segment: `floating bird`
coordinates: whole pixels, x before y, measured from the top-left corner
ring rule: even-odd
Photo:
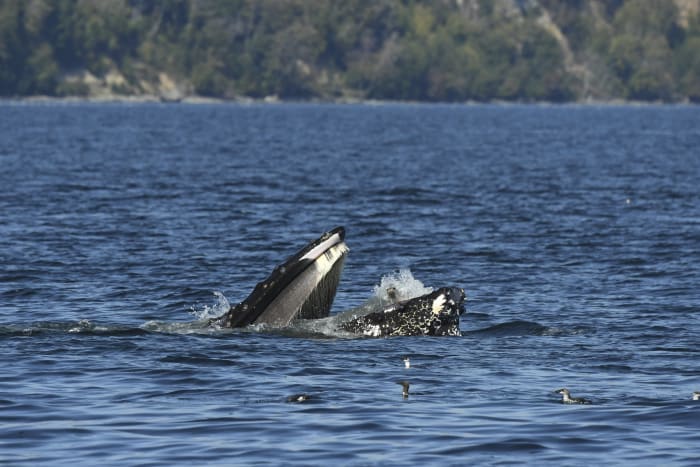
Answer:
[[[700,401],[700,391],[694,391],[693,394],[692,400],[699,401]]]
[[[296,394],[288,397],[286,398],[287,402],[299,403],[304,402],[310,399],[311,399],[312,396],[307,394]]]
[[[554,393],[562,395],[562,403],[571,404],[591,404],[591,401],[584,398],[571,398],[570,391],[566,388],[562,388],[554,391]]]
[[[403,390],[402,394],[404,399],[407,399],[409,395],[409,387],[410,385],[408,381],[399,381],[398,384],[401,384],[403,388]]]
[[[410,358],[407,356],[403,358],[403,361],[405,365],[405,368],[410,368]]]

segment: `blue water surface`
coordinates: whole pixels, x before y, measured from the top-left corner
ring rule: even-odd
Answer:
[[[700,465],[700,403],[690,399],[700,387],[700,109],[696,107],[364,105],[296,104],[271,105],[33,104],[5,102],[0,111],[0,465],[502,465]],[[461,286],[468,296],[461,337],[350,338],[330,333],[299,334],[280,330],[214,330],[201,324],[243,298],[281,261],[326,230],[345,225],[350,251],[333,312],[351,309],[371,298],[378,283],[398,270],[408,271],[427,287]],[[594,401],[591,405],[563,405],[552,391],[563,386]],[[286,403],[286,397],[300,392],[313,396],[305,403]],[[402,398],[400,381],[410,381],[410,397]],[[405,369],[401,357],[410,356],[413,367]]]

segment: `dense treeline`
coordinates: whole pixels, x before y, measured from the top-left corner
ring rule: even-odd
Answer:
[[[110,92],[125,95],[150,93],[163,72],[185,86],[185,94],[228,98],[278,96],[282,98],[361,98],[442,101],[489,100],[543,100],[556,102],[585,99],[684,100],[700,101],[700,12],[694,0],[194,0],[0,0],[0,96],[57,95],[89,95],[89,82],[74,77],[85,71],[100,79],[109,73],[118,73],[119,79],[109,82]]]

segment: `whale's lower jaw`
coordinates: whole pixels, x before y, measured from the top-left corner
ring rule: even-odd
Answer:
[[[288,326],[293,319],[317,319],[327,317],[335,297],[348,249],[345,243],[340,243],[327,250],[323,255],[294,279],[265,309],[256,320],[255,324],[264,324],[276,327]]]
[[[389,306],[382,310],[364,315],[345,322],[340,325],[343,330],[352,333],[370,337],[407,336],[427,335],[432,336],[460,336],[459,323],[460,316],[464,311],[463,303],[464,299],[464,293],[462,289],[454,288],[441,288],[434,292],[403,302]]]
[[[294,319],[308,319],[323,318],[328,316],[334,299],[346,256],[349,250],[344,241],[344,229],[339,227],[326,233],[306,246],[274,269],[267,279],[257,284],[253,291],[245,300],[230,308],[228,312],[218,318],[211,320],[211,324],[223,327],[240,327],[252,324],[264,324],[276,327],[288,326]]]

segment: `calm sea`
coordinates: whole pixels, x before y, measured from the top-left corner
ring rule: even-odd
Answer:
[[[466,465],[473,464],[602,465],[700,465],[700,403],[690,400],[700,381],[700,107],[547,106],[27,104],[3,103],[0,114],[0,465]],[[345,225],[350,253],[332,312],[346,311],[371,299],[382,280],[435,287],[463,286],[468,296],[461,337],[346,338],[328,329],[307,333],[291,330],[209,330],[201,322],[243,299],[281,261],[326,230]],[[553,391],[563,387],[594,402],[590,405],[563,405]],[[313,396],[305,403],[286,403],[286,397],[300,392]],[[403,399],[400,381],[410,381],[410,397]]]

